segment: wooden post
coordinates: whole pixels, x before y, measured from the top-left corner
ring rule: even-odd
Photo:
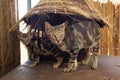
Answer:
[[[11,33],[10,31],[9,33],[9,29],[15,24],[16,20],[15,11],[16,13],[15,8],[15,3],[14,1],[16,0],[0,0],[1,1],[0,6],[0,77],[14,68],[20,64],[20,50],[19,41],[17,37],[17,31]]]

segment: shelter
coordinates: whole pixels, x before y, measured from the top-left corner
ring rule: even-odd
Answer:
[[[82,18],[83,19],[88,19],[96,21],[102,28],[105,24],[106,24],[110,26],[110,24],[101,16],[100,12],[97,11],[91,3],[92,3],[91,0],[75,0],[77,1],[71,0],[40,0],[36,6],[28,11],[28,12],[18,23],[22,21],[26,21],[24,22],[26,23],[33,26],[34,27],[40,28],[41,30],[41,26],[44,26],[44,22],[47,21],[51,23],[53,25],[59,24],[64,21],[67,20],[70,24],[74,21],[78,21]],[[16,28],[14,27],[12,28],[10,29],[12,30]]]

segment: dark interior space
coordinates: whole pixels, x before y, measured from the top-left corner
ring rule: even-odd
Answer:
[[[103,21],[96,20],[94,19],[90,19],[85,17],[81,15],[82,16],[78,15],[73,15],[65,14],[61,14],[57,13],[59,14],[55,13],[57,14],[53,13],[46,13],[42,14],[34,14],[27,18],[26,17],[22,19],[26,22],[24,23],[28,23],[26,24],[33,26],[30,28],[38,28],[44,31],[45,30],[44,27],[44,22],[46,21],[50,23],[52,25],[58,25],[66,21],[68,22],[68,25],[70,25],[77,22],[85,20],[90,20],[95,21],[101,26],[99,27],[103,27],[105,25]]]

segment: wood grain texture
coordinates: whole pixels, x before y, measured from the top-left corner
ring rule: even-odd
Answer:
[[[110,2],[103,4],[98,2],[94,2],[93,0],[94,5],[106,20],[114,26],[110,27],[105,27],[101,29],[101,33],[100,48],[99,53],[102,55],[112,55],[116,56],[120,55],[120,45],[119,47],[120,43],[120,34],[119,36],[120,32],[120,6],[115,7],[115,5],[114,5]]]
[[[20,64],[20,56],[19,52],[20,54],[19,47],[19,41],[17,37],[17,33],[16,31],[12,33],[9,32],[9,29],[12,28],[10,27],[14,25],[16,21],[15,4],[14,0],[1,0],[0,9],[0,42],[1,40],[0,45],[0,75],[1,73],[0,77],[1,76],[8,72]]]

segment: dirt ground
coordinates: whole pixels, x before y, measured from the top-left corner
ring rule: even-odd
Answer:
[[[73,71],[68,73],[63,72],[63,68],[67,65],[65,63],[61,64],[63,65],[59,67],[61,68],[55,69],[54,68],[53,70],[52,65],[54,62],[49,60],[50,61],[45,60],[47,61],[41,61],[39,65],[34,68],[29,68],[28,65],[22,65],[18,67],[0,79],[1,80],[120,80],[120,57],[114,57],[110,56],[112,57],[104,56],[99,56],[98,69],[96,70],[92,70],[90,67],[90,65],[86,66],[84,66],[80,64],[79,65],[78,69],[77,71]]]

